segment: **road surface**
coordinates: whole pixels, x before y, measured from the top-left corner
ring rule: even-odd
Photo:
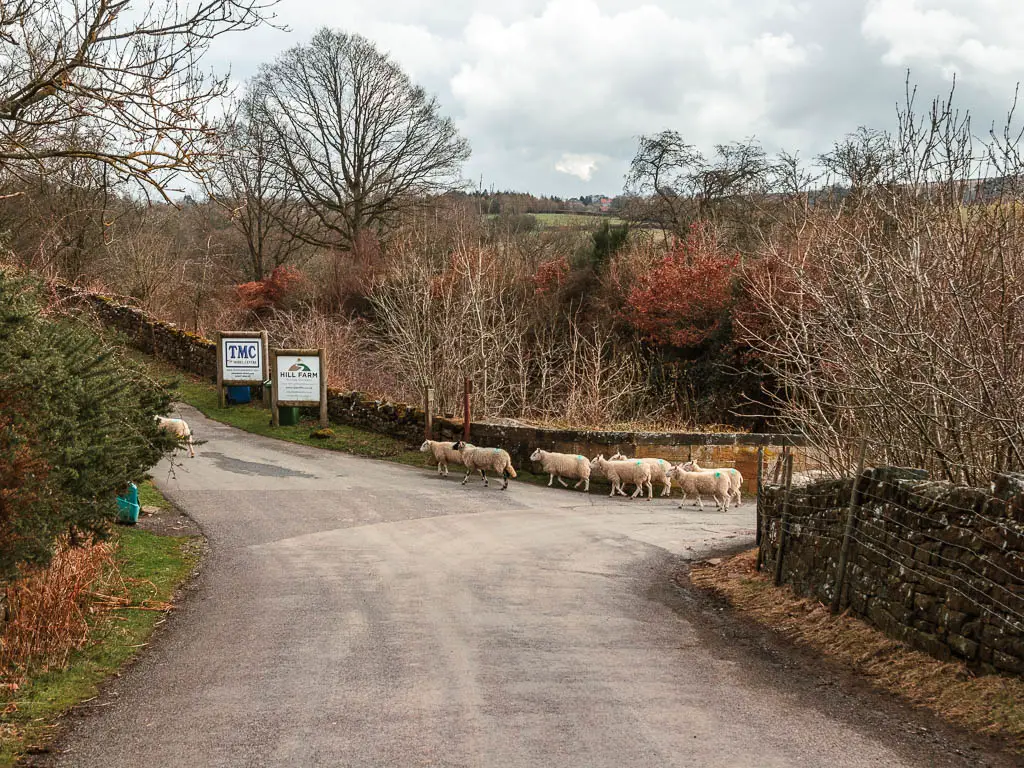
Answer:
[[[665,583],[678,561],[753,539],[753,508],[727,512],[678,510],[674,501],[633,502],[512,482],[508,491],[440,479],[429,471],[320,451],[240,432],[181,408],[203,446],[170,477],[165,463],[154,471],[160,488],[202,526],[211,549],[195,589],[150,649],[84,716],[72,719],[58,764],[79,768],[241,766],[441,766],[627,768],[679,766],[902,766],[931,764],[928,754],[915,756],[801,698],[750,683],[744,664],[703,644],[697,626],[652,595],[652,583]]]

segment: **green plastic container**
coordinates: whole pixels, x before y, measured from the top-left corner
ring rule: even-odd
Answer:
[[[296,426],[299,422],[299,407],[293,406],[281,406],[279,409],[279,422],[281,426]]]
[[[118,496],[116,500],[118,507],[118,522],[124,524],[133,525],[137,523],[140,511],[137,486],[133,483],[129,483],[127,490],[124,496]]]

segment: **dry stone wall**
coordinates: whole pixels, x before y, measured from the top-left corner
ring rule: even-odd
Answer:
[[[960,659],[981,672],[1024,673],[1024,476],[998,475],[991,489],[966,488],[929,480],[923,471],[881,467],[866,474],[858,486],[861,499],[851,540],[846,577],[839,605],[864,618],[891,636],[941,659]],[[782,579],[799,593],[830,603],[835,591],[837,567],[854,479],[850,478],[792,488],[783,556]],[[780,486],[765,486],[758,504],[764,531],[760,545],[767,570],[773,572],[779,540],[784,493]]]

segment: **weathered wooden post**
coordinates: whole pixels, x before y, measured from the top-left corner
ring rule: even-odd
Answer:
[[[839,611],[842,591],[845,580],[850,544],[857,517],[859,497],[859,487],[864,470],[866,450],[866,439],[861,439],[857,471],[853,479],[848,511],[835,579],[835,586],[830,608],[833,615]]]
[[[429,440],[433,439],[432,423],[433,419],[434,401],[434,387],[427,385],[425,395],[425,439]]]
[[[463,442],[469,442],[470,436],[471,408],[472,380],[468,377],[464,377],[464,411]]]
[[[756,492],[756,521],[755,544],[759,546],[762,540],[761,505],[761,493],[763,474],[764,446],[758,446],[757,453]]]
[[[785,486],[783,504],[779,525],[779,540],[777,550],[773,581],[775,586],[780,586],[782,578],[782,567],[784,555],[791,493],[793,465],[793,457],[792,453],[787,452],[784,463]]]

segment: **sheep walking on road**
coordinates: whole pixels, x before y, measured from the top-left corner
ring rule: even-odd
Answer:
[[[726,512],[731,492],[731,483],[728,474],[723,470],[708,470],[697,472],[685,470],[684,465],[680,464],[671,470],[673,479],[677,481],[683,493],[683,501],[678,505],[681,509],[687,496],[692,495],[696,496],[699,507],[703,509],[702,495],[709,495],[714,498],[717,506],[722,512]]]
[[[430,440],[425,440],[420,448],[421,452],[432,454],[434,461],[437,466],[438,475],[448,475],[448,464],[462,464],[462,457],[461,453],[453,448],[454,443]],[[474,447],[467,443],[465,447]]]
[[[730,481],[730,492],[733,502],[733,506],[740,507],[741,499],[741,489],[743,478],[740,472],[734,468],[729,468],[713,469],[700,467],[696,460],[691,460],[681,465],[684,470],[696,472],[713,472],[720,471],[726,474]],[[699,494],[696,502],[700,501]]]
[[[192,433],[187,423],[181,419],[159,416],[155,416],[158,428],[178,438],[178,440],[185,443],[190,459],[195,457]]]
[[[643,491],[643,486],[647,486],[648,500],[653,499],[653,487],[651,481],[651,469],[649,465],[640,460],[618,461],[612,461],[605,459],[603,454],[591,460],[591,471],[598,470],[612,483],[611,497],[618,493],[624,496],[626,495],[623,489],[624,484],[635,484],[637,488],[630,498],[635,498]]]
[[[651,483],[659,483],[663,486],[660,495],[663,497],[671,495],[671,474],[672,464],[664,459],[654,458],[643,458],[637,459],[649,465],[651,469]],[[634,460],[620,453],[616,453],[608,461],[624,460],[625,461]]]
[[[577,488],[583,483],[585,492],[589,492],[589,481],[591,473],[590,462],[583,455],[568,454],[552,452],[536,449],[530,457],[531,461],[539,462],[543,472],[549,474],[549,488],[556,477],[563,487],[569,487],[562,477],[578,480],[572,488]]]
[[[489,486],[486,471],[490,470],[502,475],[503,479],[502,491],[508,488],[509,479],[517,476],[508,452],[499,448],[476,447],[460,441],[453,444],[452,449],[461,454],[461,461],[468,468],[462,486],[467,483],[471,474],[475,470],[479,471],[485,487]]]

